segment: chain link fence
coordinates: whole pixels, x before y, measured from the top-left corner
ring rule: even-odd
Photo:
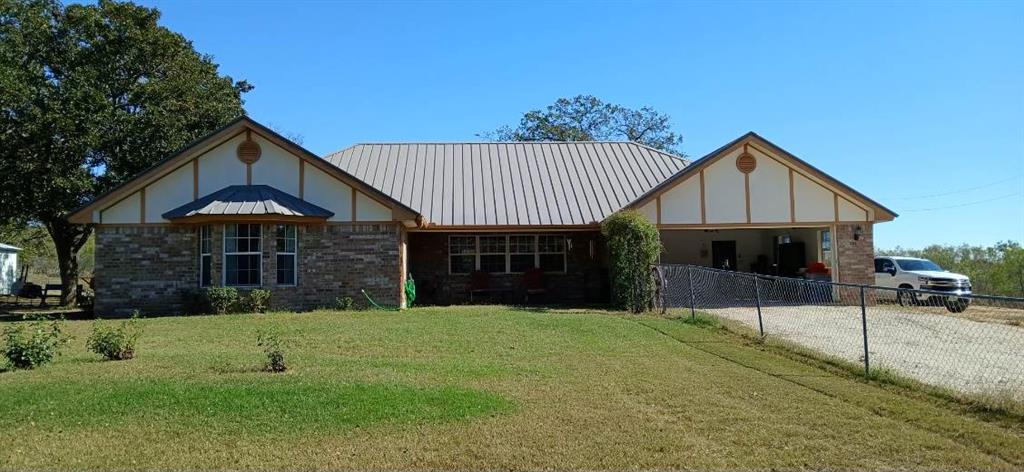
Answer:
[[[734,272],[697,266],[663,264],[655,266],[654,275],[658,283],[655,303],[662,312],[694,317],[699,312],[740,323],[754,330],[763,337],[774,337],[834,358],[861,365],[867,375],[889,371],[927,384],[956,392],[1024,401],[1024,299],[987,296],[954,296],[941,292],[846,284]]]

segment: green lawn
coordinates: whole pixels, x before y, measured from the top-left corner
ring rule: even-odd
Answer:
[[[0,372],[0,469],[540,469],[937,469],[1020,470],[1024,465],[1024,426],[1011,420],[986,421],[937,400],[834,374],[766,350],[719,329],[689,325],[676,320],[579,311],[532,311],[495,307],[419,308],[400,313],[371,312],[246,315],[146,319],[137,360],[104,363],[83,348],[92,322],[68,322],[75,339],[55,363],[37,370]],[[262,354],[255,344],[257,330],[275,330],[292,344],[286,355],[292,370],[283,374],[261,373]]]

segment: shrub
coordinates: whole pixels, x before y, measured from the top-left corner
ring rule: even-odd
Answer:
[[[189,288],[181,291],[181,297],[183,309],[186,314],[194,315],[212,313],[212,308],[210,305],[210,301],[205,289]]]
[[[28,323],[15,323],[2,330],[6,341],[3,353],[11,366],[20,369],[31,369],[49,363],[55,356],[59,355],[59,349],[68,342],[69,338],[64,332],[64,324],[63,319],[48,322],[42,318]]]
[[[238,291],[232,287],[210,287],[205,290],[206,298],[213,313],[220,314],[228,313],[238,307],[240,299]]]
[[[613,300],[618,307],[637,313],[648,310],[651,306],[655,290],[655,286],[651,271],[652,265],[656,263],[662,248],[657,227],[638,211],[627,210],[616,213],[602,223],[602,233],[606,238],[608,246]]]
[[[136,344],[143,331],[138,323],[138,312],[136,312],[131,319],[123,322],[117,327],[112,327],[97,321],[94,325],[92,333],[87,340],[86,345],[87,349],[102,356],[108,360],[125,360],[134,358],[136,351]]]
[[[336,297],[336,308],[343,311],[349,311],[354,309],[355,302],[353,297],[347,296],[342,297]]]
[[[271,291],[264,289],[252,289],[244,302],[244,311],[254,313],[264,313],[268,310],[271,296]]]
[[[267,359],[263,369],[269,372],[283,372],[287,370],[284,358],[284,344],[276,334],[260,332],[257,336],[257,345],[262,348]]]

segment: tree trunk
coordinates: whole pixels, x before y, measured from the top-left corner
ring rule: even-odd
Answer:
[[[92,226],[71,224],[61,218],[56,220],[45,222],[46,227],[53,240],[58,261],[62,289],[60,303],[62,305],[69,305],[75,302],[75,298],[78,278],[78,264],[77,253],[88,239],[92,232]]]

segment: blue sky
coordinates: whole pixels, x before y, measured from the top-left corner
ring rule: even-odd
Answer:
[[[649,105],[671,116],[687,154],[697,158],[749,130],[755,131],[901,214],[894,222],[876,225],[876,247],[919,247],[933,243],[991,244],[1001,240],[1024,240],[1024,2],[848,3],[824,2],[567,2],[439,2],[307,3],[143,1],[163,11],[163,24],[193,40],[197,50],[214,56],[223,73],[250,81],[257,88],[246,96],[246,107],[253,118],[302,137],[305,146],[320,155],[361,141],[477,141],[475,134],[517,121],[523,112],[547,105],[559,97],[586,94],[631,107]]]

